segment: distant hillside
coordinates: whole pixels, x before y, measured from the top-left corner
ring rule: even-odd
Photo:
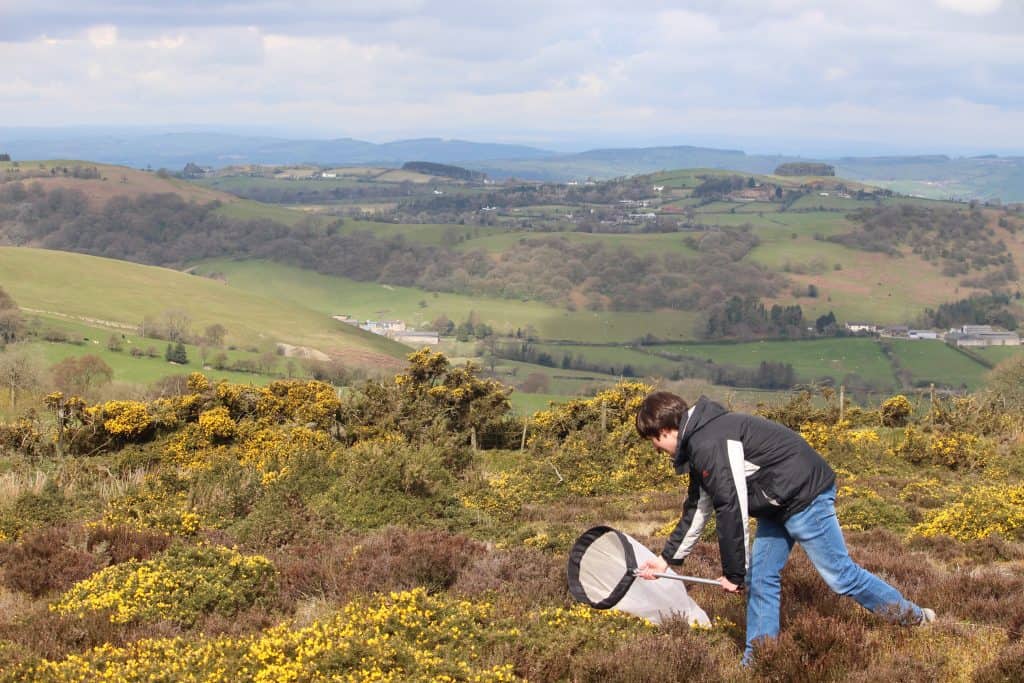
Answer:
[[[1005,202],[1024,202],[1024,157],[987,156],[954,158],[941,155],[876,157],[806,158],[789,155],[750,155],[742,151],[682,145],[640,148],[595,149],[575,154],[560,154],[530,146],[429,138],[402,140],[379,144],[350,138],[326,139],[294,139],[209,132],[118,133],[81,130],[0,128],[0,153],[10,154],[13,159],[91,159],[101,162],[179,171],[188,163],[217,167],[252,164],[376,165],[395,168],[410,160],[459,165],[499,178],[563,181],[591,178],[598,180],[680,168],[728,169],[744,173],[769,173],[782,163],[824,162],[835,167],[838,176],[886,186],[899,192],[940,199],[1000,199]]]
[[[136,326],[147,316],[158,318],[168,310],[184,311],[198,330],[218,322],[228,330],[228,342],[235,344],[280,341],[314,348],[352,363],[368,367],[393,366],[408,352],[408,348],[385,338],[333,320],[328,316],[297,304],[283,307],[280,301],[264,298],[212,279],[185,274],[174,270],[79,254],[30,248],[0,247],[0,284],[22,308]]]
[[[684,146],[668,147],[597,149],[575,154],[554,156],[541,159],[509,159],[472,163],[466,165],[498,178],[513,176],[524,179],[556,181],[591,178],[599,180],[671,169],[690,168],[725,169],[749,173],[771,173],[780,163],[799,160],[795,157],[747,155],[743,151]]]
[[[46,191],[58,188],[79,190],[87,196],[91,204],[98,207],[113,197],[134,197],[145,194],[172,193],[188,201],[233,203],[240,201],[237,197],[217,190],[186,182],[166,175],[143,171],[126,167],[80,160],[58,159],[52,160],[0,162],[0,181],[19,180],[25,183],[39,183]]]
[[[370,164],[397,166],[411,160],[425,160],[440,163],[460,162],[499,158],[541,158],[553,154],[534,147],[430,138],[403,140],[379,144],[348,138],[325,140],[293,140],[281,138],[244,136],[215,133],[168,133],[164,134],[104,136],[78,134],[20,137],[17,131],[0,131],[0,151],[10,154],[13,159],[52,159],[85,158],[107,163],[180,170],[188,163],[218,167],[242,164],[279,164],[314,163],[323,165]]]

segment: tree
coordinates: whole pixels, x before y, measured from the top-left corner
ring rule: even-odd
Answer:
[[[530,373],[527,377],[520,385],[519,389],[525,393],[545,393],[549,390],[550,384],[550,378],[545,373]]]
[[[169,362],[183,365],[188,363],[187,353],[184,344],[180,341],[174,344],[168,344],[165,353],[165,359]]]
[[[987,380],[987,388],[993,393],[1002,399],[1008,407],[1018,410],[1024,410],[1024,356],[1018,356],[1008,358],[997,365],[989,374]]]
[[[15,344],[0,352],[0,382],[8,390],[11,410],[15,409],[19,393],[35,390],[41,386],[44,373],[43,363],[40,357],[30,349]]]
[[[167,339],[174,342],[187,340],[191,333],[191,319],[187,312],[179,309],[173,309],[163,312],[164,331]]]
[[[110,335],[108,339],[107,346],[108,350],[115,352],[121,352],[123,349],[123,343],[122,336],[116,333]]]
[[[21,333],[22,327],[22,322],[20,310],[16,303],[6,292],[1,286],[0,289],[0,345],[7,344],[17,341]]]
[[[227,329],[219,323],[214,323],[214,324],[207,326],[204,331],[204,337],[208,345],[219,348],[223,346]]]
[[[78,358],[66,358],[51,368],[51,372],[55,386],[66,394],[79,396],[86,395],[93,389],[110,382],[113,377],[113,371],[107,363],[97,356],[89,354]]]

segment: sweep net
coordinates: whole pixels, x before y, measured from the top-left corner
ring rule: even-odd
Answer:
[[[671,617],[680,617],[694,625],[706,626],[710,623],[706,613],[690,598],[682,581],[661,579],[655,580],[636,579],[632,571],[644,561],[655,556],[652,552],[628,535],[606,526],[599,526],[587,530],[578,538],[570,552],[567,573],[570,592],[576,600],[598,609],[615,609],[646,619],[656,625]]]

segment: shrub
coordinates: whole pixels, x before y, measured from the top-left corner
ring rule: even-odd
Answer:
[[[1021,680],[1024,669],[1024,643],[1018,642],[1007,645],[1000,653],[996,660],[985,666],[981,667],[974,672],[973,683],[1015,683]]]
[[[331,455],[330,468],[335,477],[326,491],[313,502],[313,506],[336,526],[346,529],[371,529],[397,523],[416,526],[445,523],[461,514],[461,507],[455,495],[455,476],[469,461],[468,449],[451,450],[444,447],[408,444],[400,435],[391,436],[363,441]]]
[[[964,493],[960,499],[941,509],[929,513],[924,522],[913,528],[912,535],[926,536],[945,535],[964,541],[983,538],[997,533],[1006,538],[1024,540],[1024,485],[1003,485],[999,486],[979,486]]]
[[[839,489],[837,499],[837,514],[844,529],[851,531],[862,531],[878,527],[896,529],[908,525],[910,521],[908,514],[903,508],[887,501],[877,493],[869,489],[844,486]]]
[[[12,673],[16,680],[153,679],[192,677],[205,680],[219,678],[276,681],[315,680],[400,680],[445,681],[470,680],[491,683],[515,681],[511,665],[494,663],[489,649],[497,642],[507,642],[518,636],[491,604],[455,600],[431,595],[421,588],[350,603],[334,615],[297,630],[288,622],[252,636],[185,639],[140,640],[122,647],[104,646],[61,660],[27,664]]]
[[[144,530],[137,530],[127,526],[107,526],[102,524],[93,526],[88,530],[87,550],[92,553],[109,558],[110,564],[119,564],[132,559],[145,560],[158,553],[167,549],[171,542],[171,538],[167,534]]]
[[[651,390],[650,385],[634,382],[625,382],[599,393],[593,399],[576,399],[535,414],[531,421],[531,432],[528,442],[533,459],[531,475],[535,487],[550,493],[563,492],[581,495],[634,491],[675,485],[675,475],[668,458],[658,452],[636,433],[635,416],[644,398]]]
[[[72,534],[67,527],[50,527],[26,533],[18,543],[13,545],[6,554],[3,564],[4,584],[10,588],[38,597],[55,590],[63,590],[89,575],[101,566],[99,559],[91,553],[73,546]]]
[[[928,463],[945,466],[952,469],[963,468],[976,468],[984,465],[988,461],[984,443],[975,435],[967,432],[946,430],[929,432],[925,432],[913,426],[908,426],[905,430],[901,441],[892,450],[892,454],[915,464]]]
[[[80,614],[97,611],[108,613],[111,623],[126,623],[138,620],[168,619],[184,624],[192,624],[201,614],[214,613],[228,615],[267,599],[275,588],[276,572],[269,560],[261,556],[245,556],[227,548],[177,545],[155,558],[144,561],[132,560],[106,568],[89,578],[76,584],[50,608],[61,614]]]
[[[911,402],[903,395],[896,395],[886,400],[881,404],[880,409],[881,422],[883,426],[890,427],[900,427],[905,426],[912,410]]]

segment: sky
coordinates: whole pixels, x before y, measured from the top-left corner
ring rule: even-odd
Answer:
[[[538,145],[554,149],[681,144],[742,148],[749,152],[797,154],[916,153],[1024,153],[1024,0],[692,0],[685,2],[578,0],[449,0],[190,0],[151,2],[136,0],[0,0],[0,127],[93,125],[114,126],[206,126],[295,137],[351,137],[378,142],[428,136]]]

